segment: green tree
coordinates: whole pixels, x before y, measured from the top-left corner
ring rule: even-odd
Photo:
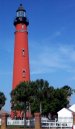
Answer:
[[[51,116],[52,118],[58,114],[56,113],[64,107],[66,108],[69,107],[70,99],[69,98],[71,97],[72,93],[72,88],[71,90],[70,86],[65,86],[61,88],[56,88],[54,91],[53,99],[50,101],[49,111],[51,112]]]
[[[38,80],[34,81],[36,82],[31,82],[30,86],[32,91],[32,96],[30,96],[31,111],[33,115],[35,112],[39,112],[43,115],[48,116],[50,112],[49,111],[49,106],[50,102],[53,98],[54,93],[54,89],[51,85],[51,87],[49,87],[49,83],[45,80],[42,79]]]
[[[5,104],[6,98],[3,92],[0,92],[0,111]]]
[[[55,91],[53,86],[49,86],[48,88],[44,90],[44,100],[42,104],[43,108],[42,114],[50,119],[51,118],[52,112],[51,110],[53,106],[52,107],[51,102],[53,102],[54,96]]]
[[[66,95],[67,95],[67,97],[70,97],[72,95],[73,91],[73,90],[70,86],[66,85],[62,87],[63,88],[60,88],[64,90]],[[68,99],[69,98],[67,98],[67,99]]]
[[[33,92],[32,96],[30,100],[33,100],[29,103],[31,103],[31,109],[32,113],[36,112],[40,112],[41,110],[41,114],[49,118],[52,117],[50,118],[54,118],[57,114],[58,111],[64,107],[68,107],[69,103],[69,99],[72,93],[72,88],[71,90],[70,86],[65,86],[61,88],[56,88],[56,90],[53,86],[49,86],[49,83],[46,81],[42,79],[38,80],[37,80],[34,82],[32,83],[31,81],[31,88]]]
[[[26,112],[29,100],[30,93],[29,86],[29,82],[22,82],[18,85],[17,86],[14,90],[11,91],[11,108],[14,112],[19,111],[24,113],[24,117],[26,120]]]
[[[34,112],[39,112],[43,115],[49,118],[50,120],[50,118],[54,118],[57,114],[58,111],[64,107],[68,107],[69,105],[70,98],[72,93],[72,90],[70,86],[67,86],[67,85],[60,88],[54,88],[53,86],[49,86],[49,84],[46,80],[40,79],[39,81],[39,79],[35,81],[25,82],[20,83],[11,93],[11,100],[12,106],[12,110],[17,110],[26,112],[26,108],[27,108],[29,103],[31,110],[32,114],[36,113]]]
[[[49,86],[49,83],[46,81],[42,79],[39,80],[37,80],[35,81],[37,89],[37,94],[36,94],[39,105],[40,113],[42,113],[42,102],[43,102],[45,97],[48,97],[45,95],[48,95],[44,93],[47,91],[47,90]]]

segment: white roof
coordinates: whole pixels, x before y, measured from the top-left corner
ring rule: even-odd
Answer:
[[[70,110],[74,112],[75,112],[75,104],[74,104],[70,107],[69,108]]]
[[[72,111],[66,108],[62,108],[61,110],[57,112],[58,116],[58,118],[64,118],[65,117],[66,118],[73,117],[73,115]]]
[[[62,108],[61,110],[56,113],[65,112],[73,112],[71,111],[66,108]]]

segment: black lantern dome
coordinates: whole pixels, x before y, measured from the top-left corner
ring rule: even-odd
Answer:
[[[23,7],[21,3],[20,5],[16,12],[17,14],[16,19],[14,21],[14,25],[21,23],[23,23],[27,25],[29,25],[29,22],[26,16],[26,11]]]
[[[17,11],[25,11],[24,7],[23,7],[21,3],[20,6],[19,6]]]

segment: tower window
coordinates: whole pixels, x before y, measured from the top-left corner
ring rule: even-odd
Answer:
[[[22,25],[22,30],[24,27],[24,25]]]
[[[17,13],[17,17],[25,17],[25,12],[23,11],[18,11]]]
[[[25,56],[25,49],[23,47],[22,52],[22,56]]]
[[[22,77],[25,78],[26,76],[26,70],[24,68],[22,72]]]

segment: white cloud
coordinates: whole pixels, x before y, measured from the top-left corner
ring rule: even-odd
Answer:
[[[64,45],[66,46],[61,46],[59,49],[60,53],[64,56],[64,59],[66,57],[69,62],[71,62],[75,63],[75,45]]]
[[[59,70],[65,70],[67,72],[72,72],[74,68],[73,65],[75,66],[75,46],[71,45],[63,45],[63,44],[55,46],[51,44],[48,42],[47,41],[46,46],[44,42],[42,46],[40,41],[39,45],[37,42],[37,48],[36,46],[32,46],[32,50],[30,60],[31,58],[30,62],[31,66],[31,74],[34,73],[32,74],[46,73],[53,72]],[[33,44],[35,44],[34,42]]]

